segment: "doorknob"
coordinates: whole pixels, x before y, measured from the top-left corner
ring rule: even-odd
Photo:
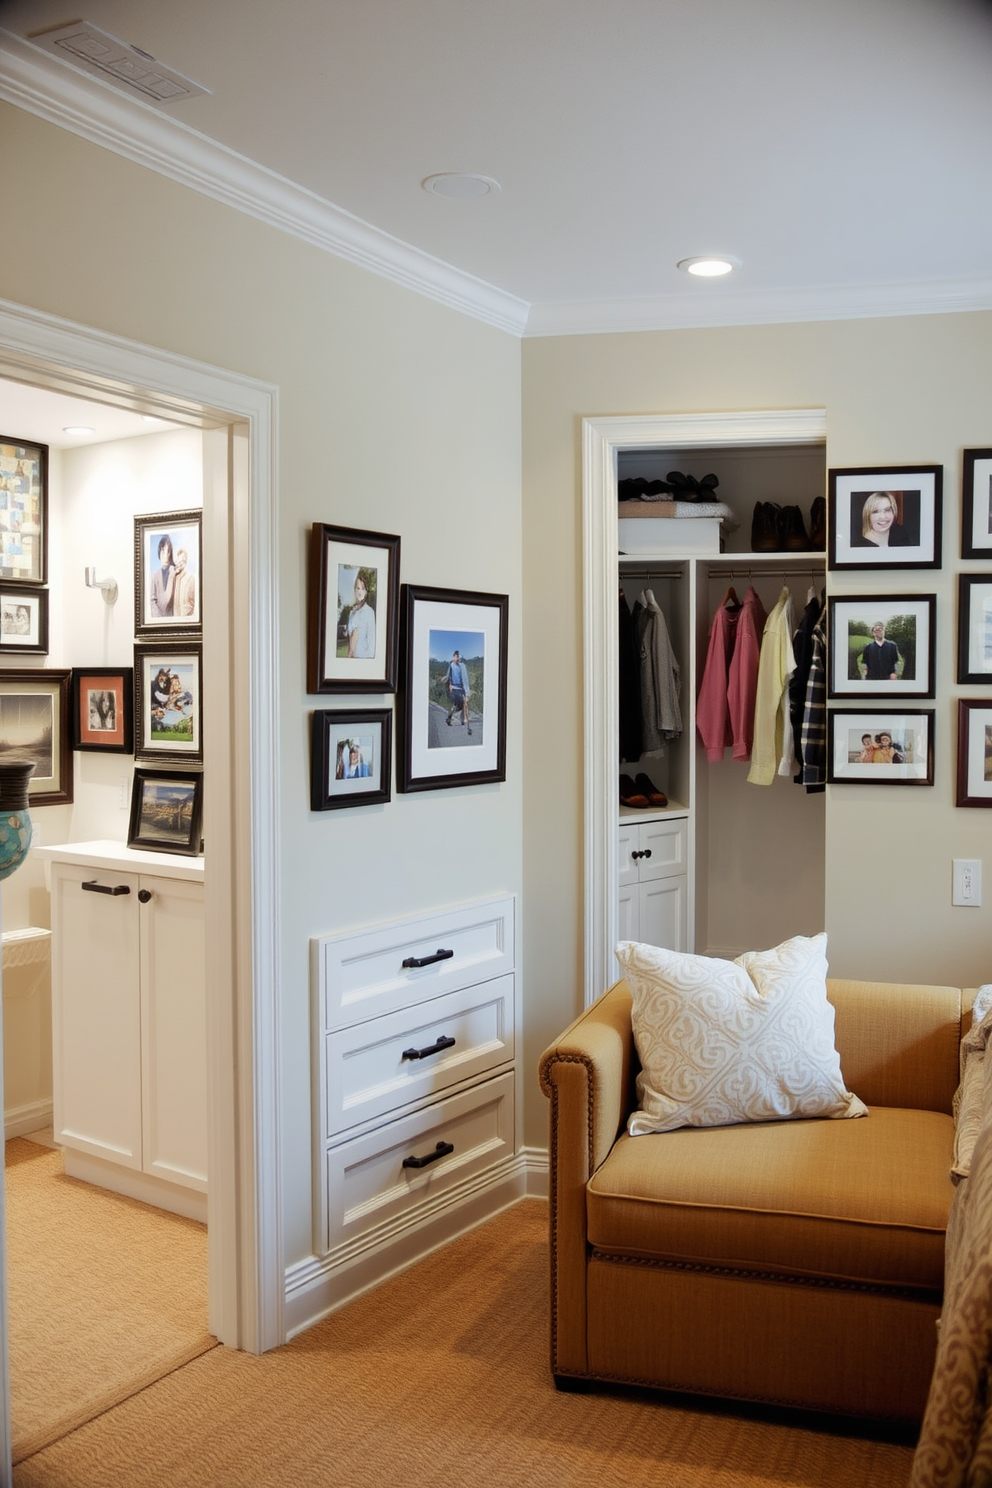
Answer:
[[[138,892],[138,899],[143,904],[147,903],[151,900],[153,896],[152,892],[146,889],[140,889]]]

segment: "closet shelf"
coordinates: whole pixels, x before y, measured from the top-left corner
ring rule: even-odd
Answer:
[[[636,820],[647,822],[663,819],[689,817],[689,807],[670,800],[668,807],[664,808],[634,808],[621,805],[619,809],[619,819],[624,820]]]

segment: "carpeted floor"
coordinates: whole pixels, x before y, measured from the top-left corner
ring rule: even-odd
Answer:
[[[912,1458],[912,1447],[801,1420],[789,1421],[637,1393],[557,1394],[548,1370],[546,1204],[526,1200],[316,1326],[285,1347],[259,1358],[216,1348],[19,1465],[14,1488],[393,1488],[539,1488],[551,1483],[570,1488],[905,1488]]]
[[[207,1330],[207,1259],[205,1226],[64,1176],[60,1153],[22,1138],[6,1142],[8,1296],[13,1457],[16,1462],[217,1344]]]

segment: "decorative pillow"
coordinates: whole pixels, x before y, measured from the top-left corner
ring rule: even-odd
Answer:
[[[834,1011],[826,996],[826,934],[792,938],[772,950],[746,953],[733,961],[686,954],[635,942],[621,942],[615,952],[633,995],[633,1033],[642,1068],[637,1081],[639,1107],[627,1122],[630,1135],[667,1131],[686,1126],[714,1126],[802,1117],[854,1117],[868,1114],[865,1104],[845,1089],[834,1038]]]

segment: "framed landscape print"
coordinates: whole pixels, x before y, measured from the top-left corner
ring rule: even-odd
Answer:
[[[992,558],[992,449],[965,449],[963,462],[961,557],[966,558]]]
[[[942,504],[942,465],[911,467],[872,467],[829,470],[828,566],[832,569],[939,568],[941,564]]]
[[[398,757],[398,789],[408,792],[505,781],[508,596],[403,585],[403,706],[401,714],[402,739]]]
[[[979,574],[960,574],[958,581],[958,656],[957,679],[959,683],[978,684],[992,684],[992,573]]]
[[[914,697],[930,698],[935,696],[935,643],[936,595],[862,595],[828,599],[829,696],[870,699]]]
[[[73,668],[71,685],[73,730],[72,743],[75,750],[133,754],[133,673],[131,668]]]
[[[170,635],[196,636],[202,631],[202,565],[201,550],[202,512],[198,509],[139,515],[134,518],[134,567],[135,635],[139,637]]]
[[[203,759],[202,729],[201,646],[178,642],[169,645],[167,641],[158,646],[135,645],[134,652],[134,751],[136,759],[153,761],[165,757],[196,763]]]
[[[958,743],[955,805],[959,807],[992,807],[992,701],[975,699],[958,699]]]
[[[41,586],[47,580],[48,446],[25,441],[12,436],[0,435],[0,581]]]
[[[51,669],[6,670],[0,671],[0,749],[12,749],[35,760],[35,769],[28,783],[29,805],[70,803],[73,799],[73,763],[70,745],[70,671]]]
[[[391,710],[317,710],[311,718],[311,810],[321,811],[389,802],[391,795]]]
[[[201,773],[136,768],[133,775],[131,807],[127,845],[133,848],[195,856],[199,854],[201,841],[203,779]]]
[[[48,654],[48,591],[44,589],[33,590],[0,583],[0,652]]]
[[[313,523],[309,541],[307,656],[309,693],[392,692],[396,691],[400,540],[398,536]]]
[[[934,775],[933,746],[934,710],[873,711],[837,709],[828,714],[828,782],[897,785],[933,785]]]

